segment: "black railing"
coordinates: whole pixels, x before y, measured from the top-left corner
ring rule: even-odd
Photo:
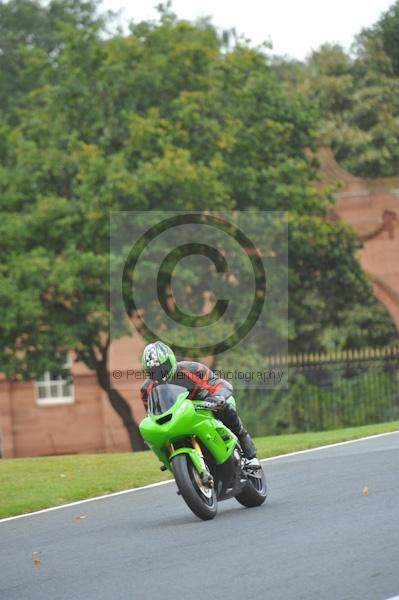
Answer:
[[[239,409],[244,421],[254,435],[266,435],[292,432],[317,431],[370,424],[387,421],[399,420],[399,347],[368,349],[325,354],[309,354],[281,357],[269,357],[268,367],[276,369],[283,367],[288,370],[288,389],[251,390],[245,393],[242,389],[237,392]]]

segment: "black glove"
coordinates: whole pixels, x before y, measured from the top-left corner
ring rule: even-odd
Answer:
[[[209,403],[209,408],[212,410],[218,411],[222,411],[224,408],[226,404],[226,400],[223,396],[219,396],[218,395],[214,396],[208,396],[206,400],[207,403]]]

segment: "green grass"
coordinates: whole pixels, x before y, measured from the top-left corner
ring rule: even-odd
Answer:
[[[0,460],[0,518],[16,515],[120,490],[136,487],[170,478],[170,473],[160,473],[158,459],[150,452],[137,453],[80,455]],[[369,435],[398,430],[399,422],[392,422],[367,426],[315,433],[305,433],[257,438],[258,456],[264,458],[331,443],[355,439]]]

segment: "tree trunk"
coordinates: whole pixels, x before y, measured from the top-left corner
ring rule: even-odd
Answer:
[[[116,389],[112,388],[109,375],[105,361],[98,361],[96,367],[96,373],[98,382],[102,389],[106,392],[111,405],[120,417],[127,431],[131,447],[133,451],[148,450],[141,435],[137,424],[134,419],[130,406],[120,392]]]

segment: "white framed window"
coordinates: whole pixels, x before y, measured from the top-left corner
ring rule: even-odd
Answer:
[[[74,390],[71,370],[72,362],[70,352],[59,352],[60,364],[59,369],[45,371],[41,378],[35,382],[36,392],[36,398],[37,404],[42,406],[46,405],[69,404],[74,403]]]

